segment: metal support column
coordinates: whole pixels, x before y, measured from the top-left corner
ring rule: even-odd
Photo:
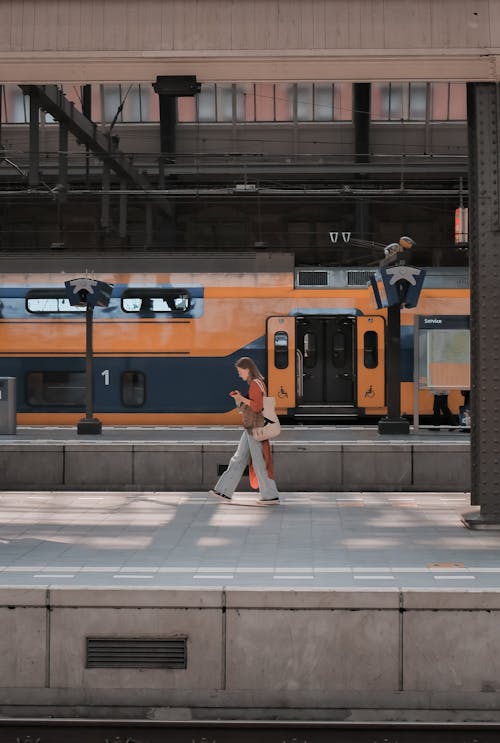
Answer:
[[[28,182],[30,187],[36,187],[40,185],[39,144],[39,99],[34,95],[30,95],[30,114],[29,137],[29,147],[30,153]]]
[[[159,189],[165,188],[165,164],[174,162],[174,158],[176,149],[176,97],[171,95],[159,94],[160,132],[160,150],[161,152],[159,162]]]
[[[353,86],[353,115],[355,156],[356,162],[368,162],[370,158],[370,120],[371,98],[371,85],[368,83],[355,83]]]
[[[159,94],[160,131],[160,144],[161,154],[164,159],[166,157],[171,160],[174,157],[176,149],[176,97],[172,95]]]
[[[145,247],[150,248],[152,244],[153,240],[153,217],[152,212],[151,205],[148,201],[145,206]]]
[[[61,191],[66,192],[68,184],[68,129],[61,121],[59,124],[59,165],[58,182],[61,188]]]
[[[102,182],[101,211],[101,228],[108,231],[111,225],[110,216],[110,197],[109,193],[111,185],[110,178],[110,165],[109,160],[104,160],[103,165]]]
[[[359,163],[366,163],[370,161],[370,141],[371,83],[355,83],[353,86],[353,109],[354,143],[355,161]],[[366,235],[368,228],[368,201],[357,199],[355,203],[355,224],[354,229],[357,236],[362,239],[366,239]],[[342,256],[343,260],[348,260],[345,243]]]
[[[124,192],[127,185],[123,178],[120,182],[120,189],[121,191],[119,199],[119,235],[121,239],[125,239],[127,236],[127,196]]]
[[[497,420],[500,407],[500,304],[499,297],[500,253],[498,246],[500,239],[500,163],[500,86],[495,83],[468,83],[467,89],[469,144],[469,182],[471,323],[471,503],[480,506],[479,514],[465,514],[463,518],[465,525],[471,528],[500,529],[500,431]]]
[[[92,90],[91,85],[87,84],[81,86],[82,104],[82,113],[87,119],[92,120],[91,100],[91,96]]]
[[[94,391],[93,368],[93,306],[87,302],[86,309],[86,408],[85,417],[77,423],[77,434],[93,435],[102,433],[102,424],[100,420],[94,417],[93,412]]]
[[[92,94],[92,90],[91,85],[87,84],[82,86],[81,85],[82,105],[82,113],[90,122],[92,119],[92,110],[91,106]],[[88,188],[90,185],[90,149],[88,143],[84,146],[86,150],[85,167],[86,176],[85,181]]]
[[[176,149],[176,100],[178,96],[195,96],[200,90],[201,86],[196,80],[196,76],[158,76],[155,83],[153,83],[153,88],[159,97],[160,127],[159,186],[160,190],[165,187],[165,164],[174,160]]]

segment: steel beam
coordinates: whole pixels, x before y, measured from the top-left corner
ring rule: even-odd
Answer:
[[[111,225],[110,210],[110,168],[109,161],[105,160],[103,163],[102,184],[103,188],[102,190],[101,211],[101,228],[106,231],[110,229]]]
[[[471,503],[480,506],[479,513],[465,514],[463,518],[465,525],[471,528],[500,528],[500,431],[497,414],[500,409],[500,309],[499,292],[500,270],[500,218],[499,196],[500,89],[497,83],[468,83],[468,96],[469,160],[470,164],[469,188],[471,300],[471,490]]]
[[[125,239],[127,235],[127,196],[125,192],[125,183],[122,179],[120,186],[121,188],[119,202],[119,234],[120,238]]]
[[[39,157],[40,153],[39,140],[39,109],[40,107],[38,98],[36,94],[30,95],[30,112],[29,135],[29,146],[30,150],[29,157],[29,171],[28,182],[30,187],[36,187],[40,185],[40,170]]]
[[[68,130],[64,123],[60,122],[59,125],[59,173],[58,182],[64,192],[66,192],[68,187]]]
[[[355,83],[353,86],[353,117],[355,154],[356,162],[369,162],[370,156],[370,130],[371,108],[371,85],[368,83]]]
[[[162,189],[165,184],[165,163],[173,162],[176,151],[176,100],[178,96],[193,96],[200,92],[201,86],[197,81],[195,76],[158,76],[152,87],[159,96],[160,128],[160,146],[161,154],[159,160],[159,184]]]
[[[142,190],[151,191],[153,186],[147,177],[131,165],[128,157],[110,143],[110,137],[100,132],[96,124],[90,120],[74,107],[73,103],[67,100],[62,90],[54,85],[41,86],[33,85],[20,85],[22,91],[30,96],[30,101],[36,101],[39,106],[49,113],[58,121],[66,126],[79,142],[89,147],[92,152],[104,161],[108,162],[111,169],[120,177],[132,182]],[[157,206],[170,218],[171,214],[168,203],[163,199],[157,199],[153,198]]]

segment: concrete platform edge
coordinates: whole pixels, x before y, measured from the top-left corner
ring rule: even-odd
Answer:
[[[419,710],[446,710],[453,716],[470,709],[495,715],[500,708],[500,661],[490,650],[500,642],[500,591],[347,590],[183,589],[97,589],[53,587],[28,591],[22,586],[0,589],[0,642],[4,671],[0,680],[0,710],[15,705],[18,715],[24,707],[52,707],[82,705],[87,709],[128,705],[151,709],[175,708],[221,710],[244,708],[251,711],[292,708],[336,711],[345,720],[357,711],[374,709]],[[187,669],[89,668],[86,663],[86,637],[143,638],[173,637],[181,634],[188,637]]]
[[[149,491],[208,490],[216,480],[220,471],[228,464],[234,450],[234,442],[149,444],[108,443],[99,446],[96,442],[55,444],[2,442],[0,446],[0,490],[65,490]],[[283,492],[381,491],[412,492],[468,492],[470,488],[470,448],[468,443],[406,444],[361,441],[357,444],[313,443],[302,444],[287,442],[273,444],[273,454],[278,487]],[[88,467],[90,453],[92,457],[92,467]]]

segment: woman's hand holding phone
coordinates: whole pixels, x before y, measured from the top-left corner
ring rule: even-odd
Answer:
[[[229,394],[233,399],[236,405],[241,405],[242,396],[239,390],[234,390],[229,393]]]

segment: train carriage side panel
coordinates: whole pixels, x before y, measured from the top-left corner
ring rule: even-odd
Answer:
[[[296,406],[296,368],[295,315],[299,309],[319,316],[354,311],[358,325],[357,340],[357,377],[356,386],[358,406],[374,416],[384,414],[381,381],[383,374],[384,348],[380,345],[383,333],[377,331],[377,367],[361,364],[366,349],[363,342],[370,316],[380,329],[384,324],[385,310],[375,311],[371,289],[363,287],[294,288],[292,273],[203,274],[198,272],[161,274],[151,271],[135,275],[123,271],[103,277],[112,283],[121,282],[110,311],[96,310],[94,331],[96,411],[106,423],[141,424],[223,424],[240,422],[226,393],[237,384],[233,362],[241,355],[251,355],[268,375],[270,393],[275,395],[279,411],[283,414]],[[26,274],[0,276],[0,298],[2,302],[0,317],[0,376],[18,375],[19,423],[73,423],[79,418],[80,407],[29,405],[25,396],[27,374],[32,371],[84,373],[85,324],[82,315],[52,314],[37,317],[25,312],[25,297],[30,288],[51,285],[60,289],[65,275]],[[417,310],[402,310],[402,413],[411,415],[413,404],[413,314],[468,314],[469,308],[467,288],[429,288],[424,286]],[[176,286],[191,285],[197,292],[193,312],[188,316],[147,318],[121,311],[119,292],[138,284],[156,286],[163,283]],[[127,371],[145,374],[144,404],[134,406],[124,400],[119,382]],[[283,318],[288,336],[288,367],[279,369],[279,348],[270,345],[271,335],[281,331],[268,323]],[[432,394],[422,390],[420,409],[423,413],[432,412]],[[452,397],[453,409],[461,402]]]
[[[356,325],[357,329],[357,404],[359,408],[364,409],[366,414],[372,414],[385,407],[385,322],[383,317],[370,315],[366,316],[358,316]]]
[[[289,408],[294,408],[296,404],[296,362],[295,317],[268,317],[267,322],[267,369],[268,391],[270,395],[275,397],[277,414],[286,415]]]

